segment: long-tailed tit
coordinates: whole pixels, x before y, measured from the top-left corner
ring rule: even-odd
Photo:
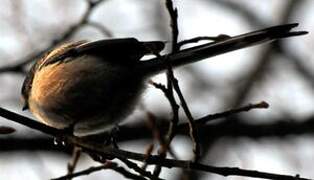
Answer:
[[[129,115],[132,111],[145,87],[146,80],[168,68],[163,58],[167,58],[167,62],[173,67],[175,67],[187,64],[228,52],[262,43],[288,37],[306,34],[308,32],[302,31],[290,31],[299,24],[286,24],[256,31],[189,48],[180,51],[172,54],[164,55],[158,58],[142,61],[141,58],[147,54],[158,53],[164,48],[164,43],[160,41],[142,42],[132,38],[121,39],[101,40],[93,42],[89,42],[81,41],[62,45],[47,53],[33,65],[24,82],[22,89],[22,96],[24,101],[24,105],[23,109],[28,109],[42,122],[50,126],[61,129],[72,127],[75,135],[83,136],[105,131],[111,128]]]

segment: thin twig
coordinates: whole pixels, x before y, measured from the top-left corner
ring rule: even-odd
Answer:
[[[167,66],[167,91],[163,90],[169,100],[170,103],[173,111],[173,117],[168,130],[167,137],[167,144],[171,144],[170,143],[175,135],[176,131],[176,128],[179,121],[179,115],[178,113],[179,107],[174,97],[173,90],[173,82],[172,80],[174,76],[173,75],[173,71],[171,65],[167,62],[167,58],[162,58],[160,57],[159,53],[157,56],[163,60]],[[172,52],[175,52],[179,50],[177,46],[178,38],[178,32],[179,34],[177,23],[178,14],[176,9],[173,8],[173,4],[172,0],[165,0],[165,4],[167,9],[170,16],[170,24],[172,32]]]
[[[180,50],[182,46],[193,43],[198,43],[200,41],[205,41],[203,40],[210,41],[219,41],[224,40],[230,38],[230,36],[229,35],[221,34],[217,36],[202,36],[196,37],[189,39],[183,40],[179,42],[178,41],[178,45]]]
[[[166,7],[168,12],[170,16],[171,23],[170,24],[172,32],[172,52],[176,52],[179,51],[178,41],[178,37],[179,33],[177,20],[178,18],[178,13],[177,8],[174,8],[172,0],[166,0]]]
[[[173,114],[172,120],[170,122],[166,136],[165,142],[158,151],[159,156],[165,158],[171,142],[177,132],[177,128],[179,120],[179,115],[178,113],[179,107],[174,97],[173,90],[172,86],[173,88],[172,81],[171,82],[169,78],[167,78],[168,84],[168,85],[166,88],[164,85],[151,82],[156,88],[161,90],[164,94],[168,100],[171,106]],[[154,170],[154,175],[158,176],[160,174],[161,170],[161,166],[159,166],[157,165]],[[168,77],[168,73],[169,74],[168,72],[167,77]]]
[[[200,143],[197,130],[195,123],[195,121],[189,109],[187,104],[179,87],[177,79],[174,79],[174,88],[176,91],[180,100],[181,104],[182,107],[188,119],[189,128],[189,132],[191,139],[193,143],[193,149],[194,155],[193,160],[197,162],[200,157]]]
[[[249,104],[245,106],[238,108],[237,108],[222,112],[208,115],[203,117],[196,120],[197,125],[204,125],[204,124],[217,119],[222,118],[223,118],[236,114],[246,111],[249,111],[253,109],[265,109],[269,107],[269,105],[267,102],[263,101],[262,102],[254,104]]]
[[[140,167],[135,163],[127,159],[127,157],[123,158],[125,157],[117,157],[118,159],[124,163],[131,169],[132,169],[141,175],[145,177],[147,177],[152,180],[162,180],[164,179],[159,178],[153,174],[152,174],[149,172],[145,170]],[[148,157],[150,157],[149,155]]]
[[[188,119],[190,130],[190,136],[193,143],[194,161],[198,160],[200,156],[200,147],[198,135],[196,127],[194,122],[194,118],[193,118],[190,110],[189,109],[185,99],[179,86],[178,81],[175,77],[172,68],[170,64],[167,73],[168,81],[172,82],[174,88],[180,100],[181,104],[182,107]],[[166,0],[166,6],[171,19],[172,39],[172,52],[174,53],[180,50],[180,46],[178,44],[178,37],[179,33],[178,26],[178,12],[176,8],[174,8],[172,0]]]
[[[68,171],[68,175],[74,174],[73,173],[78,163],[81,153],[81,148],[77,147],[74,147],[73,149],[71,161],[69,162],[67,167]],[[68,180],[71,180],[71,178],[68,178]]]
[[[172,108],[173,112],[173,117],[170,123],[167,133],[167,143],[171,142],[175,135],[177,130],[176,129],[179,119],[178,115],[178,111],[179,107],[176,102],[174,97],[170,90],[165,86],[162,84],[151,81],[151,84],[156,88],[161,90],[164,94],[168,100]]]
[[[108,161],[104,164],[99,166],[91,167],[87,169],[71,174],[56,178],[50,180],[65,180],[90,174],[96,172],[101,171],[99,170],[104,170],[109,169],[107,170],[112,170],[124,176],[125,178],[137,180],[147,180],[147,179],[140,176],[132,173],[128,171],[125,168],[118,166],[116,163]]]
[[[162,59],[167,66],[167,87],[161,84],[152,83],[155,87],[163,91],[163,92],[167,98],[171,106],[173,114],[173,118],[170,122],[166,138],[166,142],[161,148],[158,152],[160,156],[160,157],[165,158],[171,142],[175,135],[177,130],[177,125],[179,121],[179,106],[176,101],[174,96],[173,89],[173,77],[174,79],[173,71],[171,65],[167,62],[167,58],[162,58],[162,57],[159,53],[155,53],[156,57]],[[157,165],[154,170],[154,175],[158,177],[161,172],[161,166]]]

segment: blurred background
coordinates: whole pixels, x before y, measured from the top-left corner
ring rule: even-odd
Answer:
[[[311,32],[314,27],[314,0],[267,0],[261,1],[239,0],[178,0],[174,1],[179,13],[179,39],[182,40],[199,36],[215,36],[221,34],[235,35],[274,25],[299,22],[299,30],[306,30],[310,32],[308,35],[245,49],[222,55],[180,68],[176,69],[175,73],[192,113],[195,118],[264,100],[270,104],[270,108],[263,110],[254,110],[207,124],[201,131],[202,148],[203,154],[201,162],[210,165],[236,167],[292,175],[299,174],[303,177],[314,178],[313,164],[314,160],[314,63],[313,58],[314,38]],[[27,69],[43,52],[65,41],[80,40],[94,40],[108,38],[134,37],[140,40],[156,40],[171,41],[171,32],[168,15],[163,0],[106,0],[94,1],[91,7],[88,0],[13,0],[2,0],[0,6],[0,106],[26,116],[33,117],[30,113],[21,111],[20,90]],[[30,129],[0,118],[0,125],[12,126],[18,131],[13,134],[0,136],[0,179],[45,179],[56,178],[67,173],[67,164],[71,158],[71,149],[54,145],[52,138]],[[160,90],[148,85],[139,107],[122,125],[145,126],[146,111],[152,112],[159,119],[171,119],[171,109],[167,100]],[[157,150],[158,144],[149,133],[144,134],[137,130],[138,134],[122,134],[118,142],[122,149],[144,153],[149,144],[155,143]],[[179,169],[163,169],[161,177],[167,179],[250,179],[241,177],[223,177],[208,173],[186,172]],[[171,146],[180,159],[192,159],[192,147],[189,137],[183,134],[176,136]],[[105,170],[76,179],[102,179],[106,178],[125,179],[122,176],[109,170]],[[78,164],[77,171],[97,164],[87,156],[82,156]],[[165,83],[165,75],[158,75],[152,79],[156,82]],[[185,122],[185,117],[181,111],[181,121]]]

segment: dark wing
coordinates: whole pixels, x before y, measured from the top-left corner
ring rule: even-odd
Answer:
[[[144,55],[158,53],[163,50],[164,46],[165,46],[163,42],[159,41],[141,42],[134,38],[126,38],[122,39],[112,39],[100,40],[92,42],[82,41],[71,43],[64,44],[56,48],[50,52],[45,55],[39,62],[39,69],[47,65],[62,62],[68,57],[72,57],[84,55],[90,55],[102,57],[104,60],[109,61],[114,63],[127,64],[133,64],[141,59]]]
[[[87,43],[80,45],[75,49],[78,54],[91,54],[97,56],[104,57],[104,59],[114,62],[121,63],[127,63],[127,64],[136,62],[140,60],[144,55],[158,53],[164,49],[164,43],[160,41],[141,42],[134,38],[126,38],[122,39],[109,39],[92,42]]]

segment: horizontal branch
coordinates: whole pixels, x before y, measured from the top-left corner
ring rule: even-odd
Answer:
[[[239,119],[229,119],[226,121],[209,124],[205,124],[199,127],[199,131],[202,141],[206,141],[207,136],[216,139],[220,137],[234,138],[243,137],[254,138],[281,137],[292,135],[297,135],[314,134],[313,130],[314,128],[314,116],[303,119],[272,119],[270,124],[249,124]],[[4,138],[0,138],[0,151],[36,150],[49,151],[61,151],[61,148],[53,144],[53,138],[44,136],[37,136],[32,138],[16,137],[10,137],[4,136]],[[123,142],[141,139],[147,139],[151,134],[151,129],[148,128],[142,123],[133,124],[126,124],[119,127],[119,131],[117,137],[117,141]],[[160,133],[166,133],[167,131],[169,121],[165,118],[159,117],[157,119],[160,129]],[[178,134],[186,135],[188,131],[188,126],[180,124],[178,128]],[[30,118],[26,118],[22,116],[18,118],[26,125],[30,123],[41,124]],[[5,111],[0,108],[0,116],[10,119],[15,117],[14,115],[10,115]],[[70,154],[71,148],[69,148],[65,151]],[[139,122],[145,122],[144,118],[143,120],[139,120]],[[37,146],[29,146],[29,144],[34,144]],[[38,125],[34,125],[35,128]],[[31,128],[33,126],[27,126]]]
[[[143,162],[154,165],[160,165],[164,167],[173,168],[180,168],[192,170],[195,170],[212,173],[224,176],[241,176],[258,178],[267,179],[297,180],[309,180],[311,179],[303,178],[299,177],[299,175],[294,176],[278,174],[258,171],[252,170],[241,169],[236,167],[221,167],[211,166],[184,160],[178,160],[163,158],[157,155],[152,155],[148,156],[144,154],[117,149],[110,147],[106,146],[83,141],[80,139],[74,138],[70,138],[69,140],[80,146],[87,151],[95,152],[101,155],[107,156],[108,154],[119,159],[128,158],[126,159],[131,159]]]
[[[108,155],[119,159],[131,159],[144,162],[148,164],[152,164],[159,165],[170,168],[180,168],[196,170],[208,172],[217,174],[225,176],[242,176],[260,178],[269,179],[302,180],[308,180],[308,179],[295,176],[284,175],[262,172],[251,170],[247,170],[238,168],[222,167],[217,167],[196,163],[190,161],[169,159],[158,157],[160,156],[152,155],[148,156],[144,154],[122,150],[96,143],[92,142],[70,135],[66,134],[62,134],[60,130],[46,126],[29,118],[20,115],[9,111],[2,108],[0,108],[0,116],[4,117],[8,119],[38,130],[51,135],[56,135],[57,137],[61,137],[67,142],[75,145],[81,147],[85,152],[90,153],[96,153],[99,155],[108,157]]]

